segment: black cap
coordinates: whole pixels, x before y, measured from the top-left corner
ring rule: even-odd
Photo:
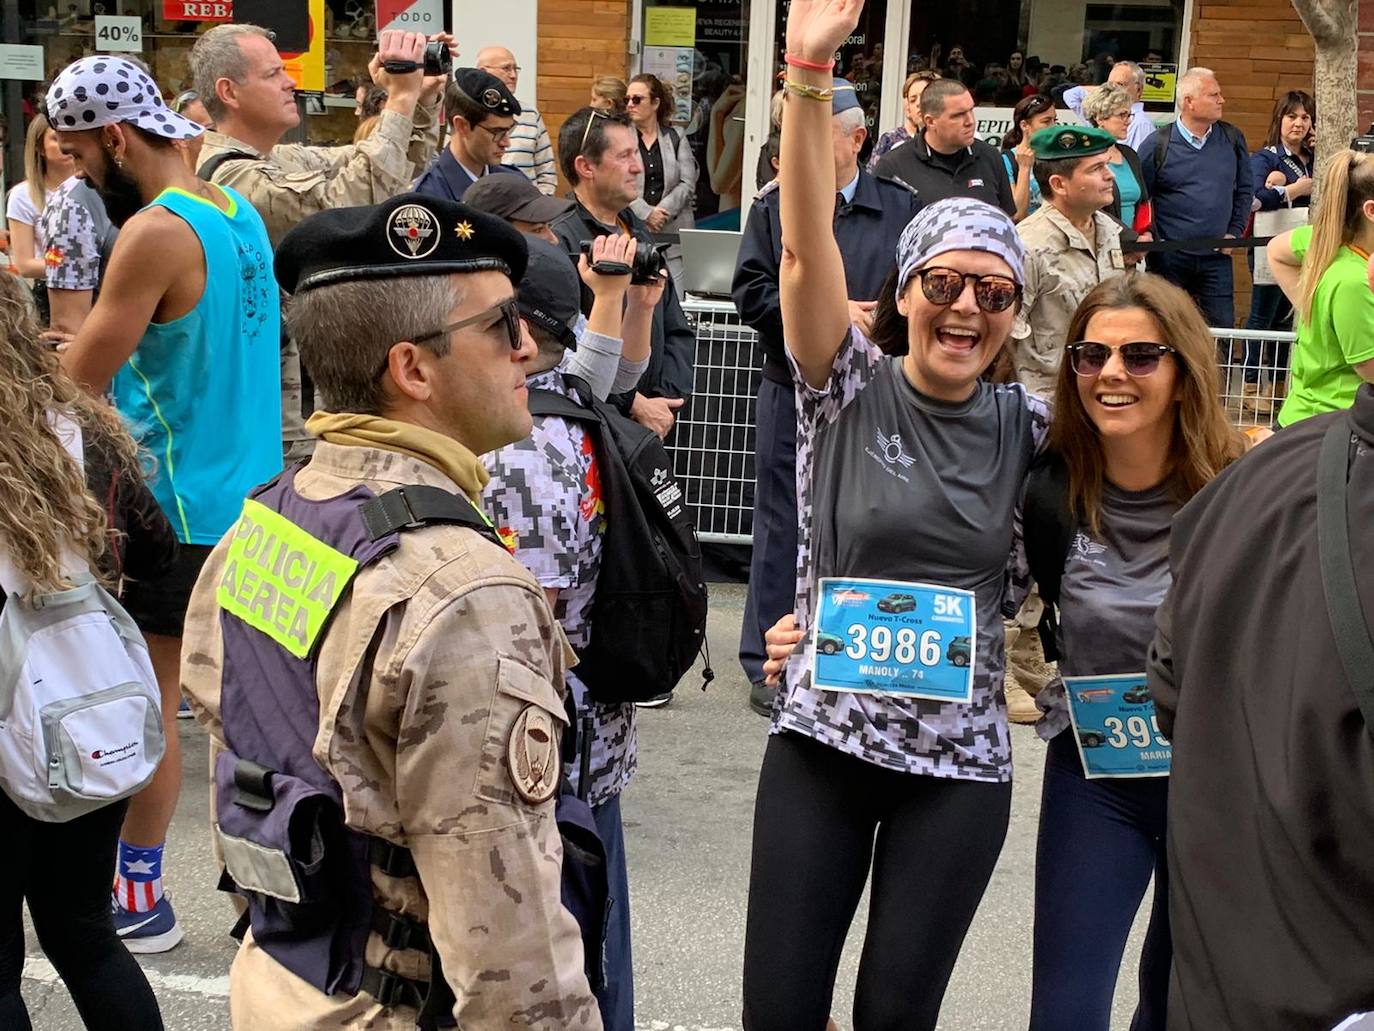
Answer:
[[[463,202],[476,209],[508,220],[513,219],[533,223],[549,223],[573,207],[571,200],[544,195],[524,174],[492,173],[479,178],[463,193]]]
[[[501,271],[515,283],[525,274],[527,251],[524,235],[499,218],[472,209],[461,203],[412,192],[372,206],[328,209],[304,219],[286,234],[277,248],[274,265],[279,284],[289,295],[339,282],[480,271]]]
[[[528,266],[517,286],[517,300],[520,313],[531,325],[541,327],[566,347],[576,347],[573,327],[578,319],[581,283],[576,268],[565,251],[537,237],[528,237]]]
[[[470,100],[489,114],[514,117],[522,113],[521,105],[500,80],[486,71],[475,68],[456,68],[453,73],[453,81],[457,89]]]

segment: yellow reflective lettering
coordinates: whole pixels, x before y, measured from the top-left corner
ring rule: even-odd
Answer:
[[[240,588],[235,597],[236,601],[245,608],[249,607],[249,600],[253,596],[258,580],[257,575],[250,569],[245,569],[240,584]]]
[[[264,581],[259,584],[257,592],[249,606],[249,610],[255,614],[260,612],[262,620],[268,623],[272,622],[272,608],[275,603],[277,592],[270,582]]]
[[[297,608],[290,627],[286,635],[298,642],[300,648],[304,649],[308,648],[311,638],[308,621],[307,608]]]
[[[335,599],[336,579],[333,570],[327,570],[323,576],[307,595],[307,601],[325,604],[328,608],[332,608]]]
[[[303,569],[299,574],[292,571],[293,565],[308,566],[308,561],[303,551],[292,551],[287,557],[281,577],[286,586],[297,589],[302,588],[305,583],[305,573]]]
[[[289,618],[296,608],[296,600],[290,594],[280,594],[277,599],[276,613],[273,624],[279,634],[287,634]]]

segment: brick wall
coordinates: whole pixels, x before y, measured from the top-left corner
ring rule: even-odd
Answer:
[[[1357,126],[1360,132],[1366,131],[1374,120],[1374,0],[1360,0],[1358,14],[1358,28],[1359,32],[1357,84],[1358,114]]]
[[[559,128],[569,114],[586,104],[593,78],[605,74],[626,77],[629,64],[628,45],[631,15],[631,0],[538,0],[538,103],[556,152]],[[567,188],[563,183],[560,194]]]

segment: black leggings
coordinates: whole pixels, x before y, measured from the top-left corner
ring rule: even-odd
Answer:
[[[27,816],[0,791],[0,913],[0,1027],[8,1031],[30,1031],[31,1023],[19,990],[26,950],[21,905],[26,899],[40,944],[65,984],[86,1027],[92,1031],[161,1031],[163,1025],[155,997],[141,969],[115,933],[111,909],[116,844],[128,802],[115,803],[66,823],[46,823]]]
[[[854,1031],[917,1031],[934,1026],[958,953],[1001,850],[1009,820],[1012,785],[951,780],[887,770],[800,735],[785,733],[770,736],[762,767],[756,804],[744,965],[744,1026],[747,1031],[822,1031],[830,1012],[835,979],[845,940],[871,866],[873,874],[867,932],[859,965],[853,1016]]]

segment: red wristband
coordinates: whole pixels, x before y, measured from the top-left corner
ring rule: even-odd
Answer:
[[[814,62],[805,60],[792,54],[785,54],[785,63],[789,66],[820,72],[833,72],[834,66],[834,60],[827,63]]]

